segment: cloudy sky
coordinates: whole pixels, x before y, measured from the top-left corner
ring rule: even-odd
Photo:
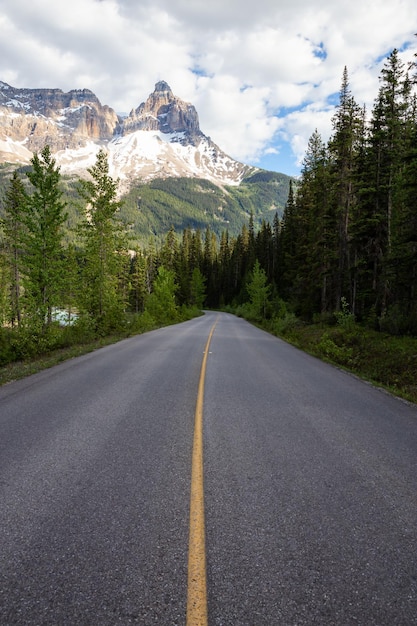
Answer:
[[[16,87],[50,87],[63,89],[88,88],[119,113],[128,112],[146,99],[159,79],[167,81],[177,96],[195,105],[199,115],[201,130],[231,156],[246,163],[294,175],[298,173],[308,139],[316,127],[325,141],[330,134],[332,111],[339,92],[344,65],[348,68],[351,90],[358,103],[371,108],[378,91],[378,77],[385,59],[394,48],[400,49],[404,62],[412,61],[417,50],[417,0],[172,0],[0,0],[0,80]]]

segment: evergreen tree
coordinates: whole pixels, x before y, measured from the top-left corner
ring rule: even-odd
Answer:
[[[182,240],[180,244],[178,255],[178,260],[176,264],[176,272],[178,283],[178,290],[177,294],[180,304],[184,304],[190,301],[190,286],[191,274],[192,240],[193,236],[190,228],[186,228],[183,232]]]
[[[300,315],[310,318],[315,311],[326,311],[332,308],[334,300],[334,282],[333,278],[335,263],[335,214],[330,202],[330,190],[328,153],[317,129],[310,138],[303,163],[302,174],[295,199],[291,192],[284,213],[280,240],[283,276],[280,282],[280,293],[293,304]]]
[[[146,278],[147,268],[147,261],[145,256],[141,249],[137,247],[134,252],[131,262],[130,275],[130,305],[132,310],[136,313],[143,312],[147,294],[148,294]]]
[[[148,243],[148,247],[144,254],[146,258],[146,265],[145,278],[146,290],[149,295],[152,291],[154,282],[156,278],[159,264],[159,261],[156,249],[155,237],[151,237]]]
[[[154,282],[152,293],[148,297],[146,301],[145,310],[149,312],[153,319],[159,323],[164,324],[172,323],[178,320],[178,310],[175,297],[178,286],[175,280],[175,275],[173,271],[168,270],[161,265],[158,270],[158,274]]]
[[[381,86],[373,109],[369,137],[369,142],[362,177],[364,185],[361,190],[361,210],[363,222],[367,229],[362,228],[362,237],[365,237],[364,248],[369,279],[369,300],[366,305],[367,310],[374,309],[376,317],[384,315],[391,298],[392,279],[389,272],[392,247],[392,224],[396,211],[396,191],[399,173],[401,172],[404,158],[404,117],[406,113],[406,102],[404,91],[405,69],[395,49],[388,58],[381,73]]]
[[[203,308],[206,295],[205,284],[206,280],[199,268],[195,267],[192,273],[191,279],[190,294],[190,304],[195,307],[199,309]]]
[[[276,212],[274,216],[272,234],[273,234],[272,243],[272,270],[273,282],[277,288],[279,287],[280,281],[279,279],[281,271],[281,249],[280,245],[281,229],[281,223],[278,216],[278,212]],[[292,181],[290,181],[291,189],[291,193],[293,193],[292,186]]]
[[[161,263],[165,268],[175,272],[175,267],[178,254],[178,245],[177,238],[174,226],[171,227],[166,236],[165,241],[162,247],[160,254],[160,259]]]
[[[211,231],[208,226],[205,233],[203,252],[202,271],[204,278],[205,276],[207,293],[206,302],[209,307],[215,307],[218,303],[218,277],[217,248],[217,241],[215,233]]]
[[[284,210],[279,233],[279,242],[277,246],[280,251],[280,271],[278,275],[278,288],[284,298],[288,299],[291,293],[291,289],[295,271],[295,258],[297,247],[297,222],[295,208],[295,199],[292,180],[290,180],[288,198]]]
[[[266,272],[261,267],[258,259],[256,259],[255,264],[246,288],[249,298],[249,307],[250,315],[253,319],[258,320],[264,319],[267,317],[267,313],[271,291],[271,287],[267,279]]]
[[[9,280],[10,282],[10,270],[7,258],[3,248],[0,246],[0,345],[3,325],[8,322],[11,316],[10,313],[10,299],[9,295],[10,287]],[[1,360],[1,349],[0,351],[0,362]]]
[[[273,279],[273,236],[271,226],[266,220],[262,220],[261,226],[256,236],[255,245],[256,253],[256,257],[262,267],[265,271],[268,278],[268,281],[272,283]]]
[[[392,242],[390,254],[389,273],[391,280],[391,301],[386,313],[385,329],[397,333],[417,332],[417,212],[416,208],[417,188],[417,103],[415,95],[410,103],[409,114],[404,126],[403,165],[397,176],[397,181],[395,195],[395,210],[392,221]]]
[[[108,158],[104,151],[100,150],[97,155],[96,164],[88,170],[91,180],[81,180],[79,186],[80,195],[86,203],[82,232],[85,246],[85,265],[83,269],[83,279],[82,308],[94,321],[99,332],[107,332],[118,327],[123,319],[126,295],[121,287],[121,280],[126,264],[126,238],[120,223],[116,218],[116,214],[120,210],[121,202],[117,200],[117,191],[118,181],[113,179],[109,174]]]
[[[63,262],[65,269],[62,285],[62,294],[61,299],[62,305],[66,312],[68,324],[71,324],[74,319],[74,315],[78,316],[78,303],[80,299],[80,292],[83,288],[80,282],[80,272],[81,262],[80,253],[76,248],[74,244],[71,242],[63,252]]]
[[[7,284],[10,292],[7,301],[9,302],[7,319],[11,322],[12,327],[21,323],[21,271],[22,261],[25,211],[27,204],[27,196],[22,182],[15,170],[6,193],[4,209],[4,216],[2,223],[4,232],[5,250],[5,262],[3,271],[4,279],[1,284]],[[9,270],[7,273],[6,266]]]
[[[217,306],[222,306],[231,303],[233,291],[232,286],[231,263],[231,252],[229,240],[229,234],[227,230],[222,232],[220,242],[220,246],[218,258],[219,262],[218,287],[218,299]]]
[[[343,74],[339,105],[333,118],[333,135],[329,143],[329,153],[331,168],[331,187],[333,192],[332,203],[334,204],[335,224],[337,236],[335,252],[337,256],[338,267],[334,274],[334,307],[337,312],[340,308],[342,296],[348,297],[352,304],[352,287],[350,279],[350,269],[351,263],[349,241],[349,230],[352,212],[356,200],[357,164],[357,155],[361,142],[363,129],[361,111],[350,93],[347,68],[345,66]]]
[[[33,189],[27,197],[23,219],[25,227],[23,238],[24,253],[22,257],[24,292],[24,297],[28,310],[35,320],[39,322],[41,327],[48,325],[52,320],[52,309],[60,304],[61,288],[64,274],[62,241],[63,235],[62,227],[67,217],[60,187],[60,170],[51,154],[49,146],[45,146],[40,155],[35,154],[31,160],[32,168],[27,174]]]

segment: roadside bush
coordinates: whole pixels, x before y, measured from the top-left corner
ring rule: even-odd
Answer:
[[[295,327],[301,325],[299,320],[294,313],[285,312],[283,316],[275,317],[271,320],[270,325],[271,332],[275,334],[285,336],[289,334]]]
[[[334,314],[336,321],[337,325],[341,326],[347,330],[352,330],[355,326],[356,322],[355,315],[350,312],[350,307],[345,297],[341,297],[341,310]]]
[[[325,332],[322,336],[319,343],[317,345],[317,353],[322,356],[332,361],[341,365],[348,365],[351,363],[353,354],[353,349],[344,345],[337,345],[333,339]]]
[[[152,316],[149,311],[146,310],[142,313],[134,314],[129,321],[129,334],[131,335],[144,333],[157,327],[155,320]]]

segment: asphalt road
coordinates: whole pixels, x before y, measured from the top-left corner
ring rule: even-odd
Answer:
[[[191,456],[197,391],[205,343],[216,318],[217,322],[208,354],[204,401],[204,464],[209,625],[288,626],[314,625],[417,626],[417,407],[399,400],[309,356],[230,315],[210,313],[193,321],[137,336],[0,388],[0,626],[155,624],[166,625],[185,624]]]

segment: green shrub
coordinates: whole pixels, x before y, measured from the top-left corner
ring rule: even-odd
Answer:
[[[319,354],[330,360],[342,365],[347,365],[351,362],[353,354],[353,349],[348,347],[344,345],[341,346],[336,344],[334,340],[325,332],[322,336],[320,341],[317,345],[317,350]]]
[[[270,326],[271,330],[274,334],[286,336],[297,326],[300,325],[299,319],[295,315],[294,313],[286,312],[283,316],[275,317],[271,320]]]
[[[341,297],[341,310],[335,313],[334,316],[335,316],[337,325],[341,326],[345,329],[353,329],[356,322],[354,314],[350,312],[350,306],[345,297]]]

